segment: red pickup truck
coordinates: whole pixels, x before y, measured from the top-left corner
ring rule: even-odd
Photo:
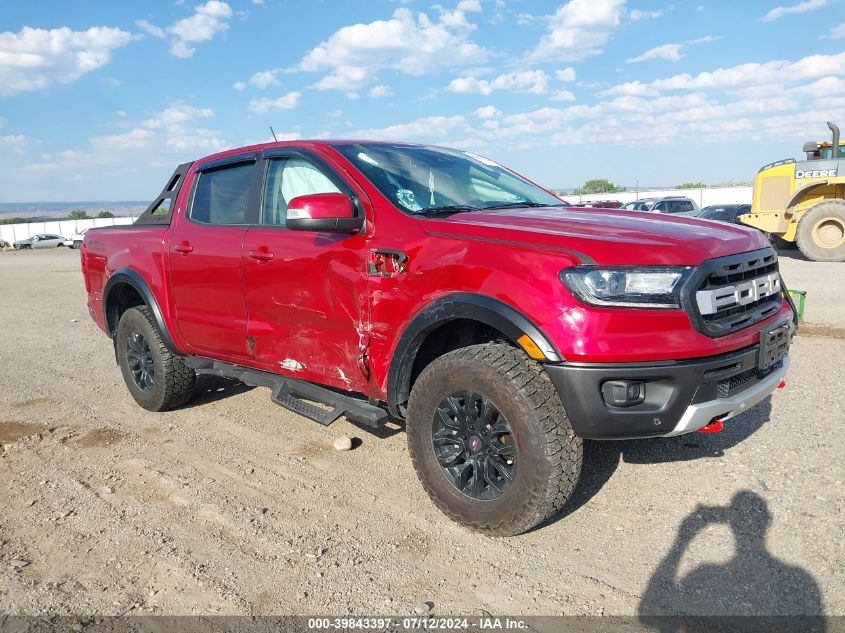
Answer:
[[[197,374],[215,374],[271,388],[273,401],[325,426],[341,416],[371,427],[404,420],[412,462],[429,496],[448,516],[472,528],[501,536],[522,533],[555,515],[573,493],[582,465],[582,440],[663,437],[721,428],[722,422],[758,403],[784,382],[794,314],[778,270],[777,254],[757,230],[708,221],[569,207],[553,194],[493,161],[473,153],[429,146],[366,141],[306,141],[263,144],[224,152],[178,167],[158,197],[133,226],[88,230],[81,250],[90,315],[110,337],[129,392],[142,407],[158,412],[187,402]]]

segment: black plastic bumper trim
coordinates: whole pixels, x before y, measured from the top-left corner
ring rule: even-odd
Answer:
[[[718,383],[757,366],[759,345],[754,345],[727,354],[705,358],[671,362],[639,363],[578,363],[548,364],[544,366],[560,396],[576,435],[588,439],[604,440],[617,439],[632,439],[667,435],[674,430],[689,405],[718,399]],[[646,382],[645,402],[629,407],[610,407],[605,403],[601,393],[601,385],[608,380],[633,380]]]

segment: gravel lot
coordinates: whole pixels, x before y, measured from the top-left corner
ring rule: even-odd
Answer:
[[[377,437],[343,420],[326,429],[271,404],[268,390],[205,379],[189,407],[157,415],[137,408],[124,386],[109,342],[88,317],[77,251],[59,250],[0,254],[0,613],[35,614],[391,614],[420,612],[517,614],[760,613],[845,613],[845,465],[845,408],[840,390],[845,382],[845,265],[806,263],[792,250],[781,254],[786,283],[809,292],[807,320],[827,328],[809,328],[795,340],[789,387],[726,425],[724,433],[659,440],[588,444],[584,476],[564,518],[517,539],[490,539],[462,529],[437,512],[415,479],[402,432]],[[352,452],[334,452],[333,440],[344,433],[358,439]]]

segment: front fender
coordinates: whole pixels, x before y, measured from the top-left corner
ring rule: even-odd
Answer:
[[[457,292],[439,298],[422,309],[403,331],[394,350],[388,374],[387,396],[389,410],[394,415],[399,415],[398,406],[409,398],[410,390],[410,380],[415,358],[427,335],[445,323],[459,319],[473,320],[487,325],[501,332],[516,345],[520,338],[527,335],[549,362],[561,362],[563,359],[555,346],[536,324],[511,305],[490,296],[466,292]]]

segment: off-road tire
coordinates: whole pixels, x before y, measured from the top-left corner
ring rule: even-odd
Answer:
[[[845,200],[827,200],[814,206],[804,213],[799,222],[796,234],[798,247],[802,254],[812,261],[845,262]],[[820,235],[832,235],[833,242],[830,247],[826,247],[816,239]]]
[[[511,536],[525,532],[555,516],[566,503],[575,489],[580,473],[583,455],[583,441],[574,434],[561,401],[546,372],[523,352],[505,343],[497,342],[471,346],[447,353],[428,365],[415,382],[410,398],[406,426],[410,454],[419,479],[434,504],[450,518],[472,529],[494,536]],[[516,470],[512,481],[499,498],[487,500],[473,498],[464,494],[450,481],[437,459],[433,443],[434,418],[438,407],[448,395],[464,389],[470,389],[490,400],[512,428],[516,446]]]
[[[164,343],[155,321],[146,305],[127,309],[120,318],[116,335],[116,354],[126,385],[136,402],[145,409],[151,411],[163,411],[178,407],[186,403],[191,397],[196,378],[195,371],[186,365],[183,357],[170,351]],[[140,334],[148,345],[153,363],[154,377],[151,388],[145,391],[137,384],[128,360],[128,339],[133,333]]]

